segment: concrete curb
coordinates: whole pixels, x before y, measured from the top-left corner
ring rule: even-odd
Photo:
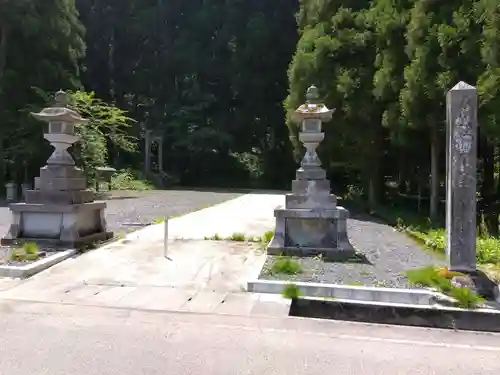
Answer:
[[[18,266],[0,265],[0,277],[22,278],[26,278],[32,276],[53,266],[71,257],[79,251],[75,249],[71,249],[54,254],[24,266]]]
[[[423,289],[408,289],[386,288],[363,286],[351,286],[335,284],[314,283],[271,280],[254,280],[247,283],[247,288],[248,292],[261,293],[281,294],[284,288],[288,285],[292,284],[298,287],[301,292],[303,297],[315,297],[332,298],[346,300],[387,303],[406,304],[412,305],[427,306],[436,304],[436,299],[446,299],[446,296],[439,293]]]
[[[500,310],[478,309],[470,310],[436,305],[428,306],[405,304],[370,302],[362,301],[326,300],[321,298],[307,297],[293,300],[290,310],[290,316],[348,321],[411,326],[472,331],[491,332],[500,332]]]

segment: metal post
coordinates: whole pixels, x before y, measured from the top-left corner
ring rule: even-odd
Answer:
[[[167,258],[168,244],[168,217],[164,217],[164,257]]]

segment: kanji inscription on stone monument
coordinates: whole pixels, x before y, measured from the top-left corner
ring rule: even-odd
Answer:
[[[476,88],[464,82],[460,82],[449,91],[446,98],[447,110],[447,165],[446,188],[446,248],[450,269],[455,271],[470,272],[476,271],[476,184],[477,142],[477,95]]]

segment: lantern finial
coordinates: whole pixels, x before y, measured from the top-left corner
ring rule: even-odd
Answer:
[[[61,90],[60,90],[55,94],[54,98],[55,102],[55,106],[60,107],[66,107],[68,106],[70,101],[67,93]]]

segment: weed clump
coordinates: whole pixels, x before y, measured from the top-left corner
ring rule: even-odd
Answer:
[[[10,257],[11,261],[15,261],[22,262],[39,260],[40,256],[39,248],[37,244],[33,242],[25,242],[21,248],[16,248],[12,250]]]
[[[289,284],[285,286],[281,293],[284,298],[290,299],[295,300],[293,299],[298,299],[301,295],[302,294],[299,288],[294,284]]]
[[[271,266],[271,273],[275,274],[279,274],[294,275],[301,273],[302,271],[301,265],[295,260],[290,257],[280,256],[275,259]]]
[[[451,271],[445,268],[438,268],[431,266],[410,270],[405,273],[410,283],[417,286],[433,288],[455,299],[458,307],[471,309],[476,307],[485,301],[484,299],[475,292],[468,288],[454,286],[452,282],[453,277],[462,276],[464,275],[461,273]]]

